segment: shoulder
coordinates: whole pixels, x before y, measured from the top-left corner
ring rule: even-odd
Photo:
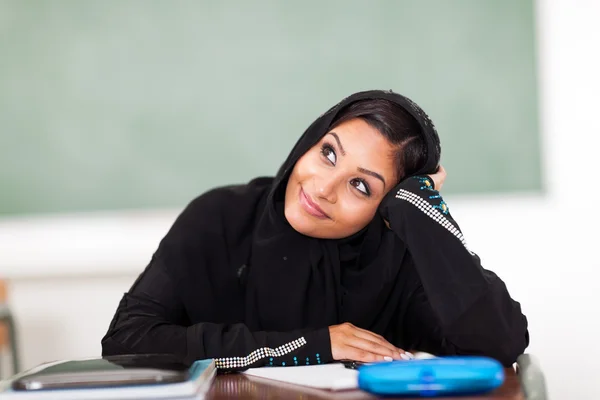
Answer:
[[[272,178],[257,178],[246,184],[225,186],[212,189],[200,195],[192,200],[185,208],[180,216],[187,219],[216,222],[224,218],[231,220],[242,218],[247,214],[251,214],[255,212],[260,202],[265,198],[269,191],[272,183]]]
[[[190,240],[194,242],[201,238],[205,239],[209,237],[222,236],[229,231],[236,231],[240,225],[244,225],[249,221],[253,221],[261,202],[265,198],[271,186],[272,178],[257,178],[246,184],[225,186],[212,189],[193,199],[178,216],[165,239],[185,242]]]
[[[153,261],[162,263],[163,267],[176,279],[188,279],[191,275],[206,268],[225,265],[232,256],[244,253],[246,243],[251,236],[251,232],[256,216],[260,212],[262,199],[266,198],[273,180],[268,179],[256,179],[244,185],[234,185],[214,188],[193,199],[178,216],[160,243],[153,257]]]

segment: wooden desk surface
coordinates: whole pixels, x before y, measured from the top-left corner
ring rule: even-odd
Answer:
[[[217,376],[207,396],[210,400],[235,398],[250,399],[300,399],[304,400],[321,399],[350,399],[354,400],[365,399],[373,400],[377,397],[358,390],[336,392],[311,388],[288,384],[266,379],[239,374],[230,374]],[[524,399],[517,374],[512,368],[507,368],[505,372],[506,379],[501,387],[487,395],[466,397],[464,399],[472,400],[509,399],[520,400]],[[452,397],[451,400],[460,400],[464,397]]]

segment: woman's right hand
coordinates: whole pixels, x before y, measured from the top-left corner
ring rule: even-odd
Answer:
[[[402,359],[406,360],[412,357],[403,350],[396,347],[390,343],[380,335],[371,332],[357,327],[347,322],[342,324],[329,327],[332,355],[334,360],[352,360],[364,362],[388,361]]]

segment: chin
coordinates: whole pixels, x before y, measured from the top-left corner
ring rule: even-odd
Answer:
[[[346,234],[335,229],[331,226],[332,221],[320,221],[315,219],[309,215],[306,215],[299,204],[295,204],[289,207],[286,206],[285,213],[285,217],[287,221],[294,230],[303,235],[319,239],[339,239],[350,236],[356,232],[347,234]]]
[[[317,234],[321,229],[318,228],[316,221],[312,221],[310,217],[303,214],[299,204],[289,205],[291,206],[286,205],[285,210],[285,217],[290,226],[299,233],[307,236],[320,238]]]

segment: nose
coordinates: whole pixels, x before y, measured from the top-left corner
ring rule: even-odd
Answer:
[[[332,175],[320,178],[315,180],[315,189],[317,196],[331,203],[335,203],[337,200],[337,194],[338,180]]]

